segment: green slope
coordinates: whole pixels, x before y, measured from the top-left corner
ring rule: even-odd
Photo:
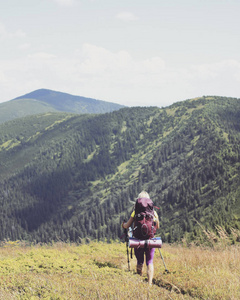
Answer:
[[[2,123],[12,119],[19,118],[23,117],[27,115],[37,114],[46,112],[55,112],[59,111],[47,103],[31,99],[22,99],[20,100],[10,101],[5,103],[1,103],[0,106],[0,123]]]
[[[154,107],[146,108],[127,108],[101,115],[47,114],[29,117],[8,122],[0,126],[0,162],[1,180],[0,199],[4,212],[0,218],[0,238],[22,238],[40,241],[63,239],[76,241],[80,238],[88,237],[98,239],[115,238],[121,235],[120,223],[124,218],[128,218],[133,206],[128,200],[134,200],[139,192],[143,189],[147,190],[157,206],[161,224],[159,234],[169,242],[181,239],[184,235],[190,240],[202,237],[198,223],[212,229],[216,224],[224,226],[229,231],[231,226],[238,227],[240,223],[239,214],[240,122],[240,99],[217,97],[203,97],[178,103],[163,109]]]

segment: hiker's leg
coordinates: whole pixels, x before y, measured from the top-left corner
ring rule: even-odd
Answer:
[[[153,262],[155,250],[155,248],[150,248],[152,249],[147,248],[145,251],[146,257],[146,265],[152,264]]]
[[[150,263],[147,267],[147,271],[148,283],[150,285],[152,285],[153,276],[154,272],[154,267],[152,262],[151,265]]]
[[[155,248],[151,248],[153,249],[147,249],[146,252],[146,257],[147,271],[148,281],[149,285],[152,285],[153,276],[154,272],[153,260],[155,251]]]
[[[144,249],[142,248],[134,248],[135,255],[137,260],[137,274],[142,275],[142,272],[144,260]]]
[[[142,275],[143,264],[139,265],[141,264],[137,264],[137,275],[138,273],[141,277]]]

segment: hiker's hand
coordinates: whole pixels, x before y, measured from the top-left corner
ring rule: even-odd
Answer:
[[[125,223],[123,221],[122,226],[122,228],[125,229],[124,225]]]

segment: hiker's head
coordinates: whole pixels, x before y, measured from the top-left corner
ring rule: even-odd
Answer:
[[[141,198],[149,198],[150,200],[150,198],[149,194],[145,191],[143,191],[138,195],[138,199]]]

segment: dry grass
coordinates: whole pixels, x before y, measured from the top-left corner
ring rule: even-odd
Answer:
[[[7,242],[0,247],[0,299],[193,299],[240,299],[240,249],[238,245],[229,246],[226,242],[222,248],[220,243],[215,247],[203,247],[192,245],[188,247],[181,245],[163,245],[162,254],[167,267],[170,273],[165,273],[165,268],[159,252],[156,250],[154,261],[155,271],[153,287],[148,287],[146,279],[146,270],[144,266],[144,277],[138,276],[135,271],[136,262],[135,258],[130,261],[132,271],[128,272],[126,244],[114,242],[110,244],[93,242],[87,245],[80,245],[61,243],[57,243],[53,245],[43,245],[29,246],[14,242]]]
[[[166,257],[165,262],[171,272],[171,273],[163,276],[159,274],[155,275],[156,280],[162,287],[165,283],[171,285],[176,286],[179,291],[185,296],[189,295],[194,298],[203,299],[240,299],[240,288],[239,284],[240,276],[240,248],[237,246],[231,246],[221,249],[205,248],[194,246],[187,248],[180,246],[170,246],[166,245],[164,252]]]

